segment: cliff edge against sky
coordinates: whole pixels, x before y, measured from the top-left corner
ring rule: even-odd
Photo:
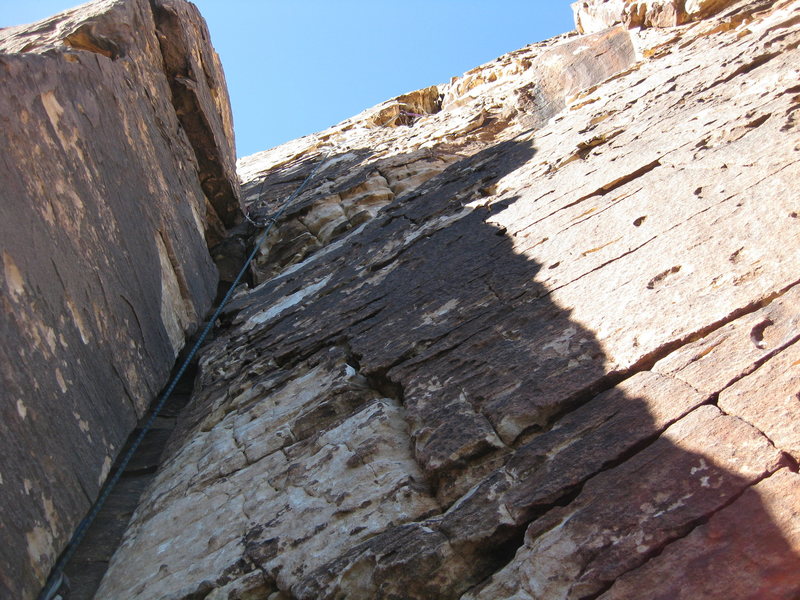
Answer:
[[[96,599],[269,600],[348,598],[496,600],[682,598],[794,600],[800,595],[800,193],[800,0],[587,0],[573,4],[578,31],[517,50],[442,84],[395,97],[324,131],[238,161],[242,208],[261,225],[311,172],[313,180],[259,246],[249,286],[239,288],[202,353],[191,399],[97,592]],[[142,131],[127,147],[156,147],[142,122],[173,119],[158,143],[174,147],[136,177],[146,182],[171,163],[186,179],[155,187],[156,206],[178,190],[196,190],[168,206],[194,219],[192,260],[211,262],[201,236],[213,237],[213,255],[225,279],[260,228],[229,230],[237,221],[234,189],[218,68],[197,69],[197,56],[214,56],[196,14],[183,2],[94,3],[113,16],[114,31],[50,52],[0,55],[0,63],[59,60],[66,75],[75,64],[125,75],[149,65],[183,65],[189,73],[160,68],[126,89],[152,108],[103,118],[123,131]],[[29,187],[52,189],[107,164],[111,177],[130,170],[110,161],[117,146],[90,155],[78,124],[91,93],[66,103],[53,84],[61,113],[33,87],[31,119],[51,146],[71,140],[87,160],[73,164],[66,149],[53,153],[65,175],[32,171]],[[35,506],[15,542],[38,526],[50,537],[44,557],[3,558],[3,584],[29,598],[74,521],[49,519],[46,474],[33,485],[1,471],[13,506]],[[114,37],[149,14],[161,54],[139,59]],[[17,250],[6,249],[17,268],[5,267],[5,315],[17,314],[31,290]],[[141,275],[153,278],[156,298],[172,297],[151,229]],[[159,332],[162,376],[176,347],[157,303],[144,322]],[[95,398],[74,392],[98,424],[68,439],[78,445],[107,423]],[[65,356],[43,356],[62,371],[85,363],[65,334]],[[184,90],[203,88],[201,71],[210,77],[208,101],[183,104]],[[200,145],[192,131],[207,113],[218,120]],[[78,198],[131,185],[71,187]],[[22,441],[33,408],[11,417]],[[53,244],[68,248],[91,230],[78,229]],[[47,204],[30,195],[31,213],[46,222]],[[55,387],[36,394],[43,407],[61,396]],[[103,349],[93,330],[79,348]],[[48,336],[21,343],[42,353]],[[8,569],[21,569],[26,587],[15,586]],[[92,294],[70,295],[87,312]],[[52,200],[60,208],[73,199],[68,190]],[[97,246],[118,249],[120,233]],[[211,147],[209,167],[195,149]],[[31,470],[48,460],[25,455]],[[101,463],[106,447],[86,454]]]

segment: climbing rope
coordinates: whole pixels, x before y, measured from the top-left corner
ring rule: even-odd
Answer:
[[[37,600],[55,600],[58,591],[66,578],[62,570],[72,557],[115,486],[119,481],[133,456],[174,390],[228,302],[272,228],[298,196],[302,193],[332,152],[332,147],[322,157],[310,173],[273,215],[265,219],[263,224],[258,224],[246,215],[253,224],[265,228],[256,241],[253,249],[215,311],[173,378],[158,400],[150,415],[121,461],[113,475],[107,482],[102,492],[88,514],[79,524],[65,550],[52,569],[46,585]],[[263,181],[259,193],[259,198],[263,190]]]

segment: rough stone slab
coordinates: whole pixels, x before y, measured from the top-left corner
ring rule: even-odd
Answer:
[[[330,164],[317,188],[304,193],[288,211],[284,222],[271,231],[253,265],[254,279],[259,283],[306,259],[345,232],[375,217],[378,209],[415,190],[462,157],[473,154],[511,123],[520,128],[540,127],[564,107],[569,97],[628,67],[635,58],[630,35],[620,27],[608,31],[536,47],[526,56],[500,58],[506,73],[517,77],[497,81],[496,64],[477,67],[449,86],[429,88],[382,103],[325,132],[298,141],[303,150],[292,148],[289,160],[284,152],[268,151],[241,160],[239,164],[245,184],[243,196],[253,218],[267,217],[309,172],[320,155],[322,141],[333,140]],[[420,134],[428,139],[407,139],[403,130],[417,122],[404,122],[401,110],[425,115],[427,130]],[[494,84],[496,94],[507,94],[512,97],[490,116],[478,92]],[[366,148],[358,137],[366,131],[371,135]],[[356,134],[351,142],[348,131],[354,129]],[[439,117],[441,109],[448,112],[445,119]]]
[[[257,571],[268,577],[257,584],[287,589],[294,580],[357,543],[391,525],[421,518],[439,511],[413,458],[402,408],[391,398],[384,398],[348,365],[340,349],[331,349],[298,369],[298,380],[263,382],[270,392],[264,402],[257,401],[264,388],[243,387],[236,394],[239,411],[230,411],[219,423],[168,460],[134,518],[135,534],[128,536],[114,558],[96,598],[182,596],[203,590],[203,581],[210,582],[208,591],[242,579],[249,582]],[[273,431],[267,430],[274,417],[283,422]],[[175,540],[175,519],[179,519],[180,541]],[[206,518],[215,515],[212,535]],[[309,428],[304,424],[312,417],[317,427]],[[150,573],[144,580],[138,580],[138,571]],[[185,474],[186,464],[194,468]],[[332,543],[329,533],[336,532]]]
[[[719,390],[690,375],[682,346],[701,343],[732,324],[731,343],[717,353],[722,387],[792,341],[791,288],[797,284],[797,193],[797,30],[795,1],[733,19],[730,11],[748,11],[753,3],[739,2],[719,18],[671,29],[565,36],[515,51],[438,88],[439,106],[428,89],[390,100],[330,129],[240,161],[247,205],[268,213],[272,203],[319,165],[318,180],[308,188],[259,263],[258,286],[239,295],[223,318],[226,326],[204,352],[192,410],[185,416],[169,460],[116,557],[108,587],[157,571],[156,561],[133,566],[162,515],[182,513],[186,496],[214,495],[225,486],[226,502],[169,540],[194,558],[152,578],[159,593],[212,594],[264,567],[278,598],[458,598],[513,560],[526,532],[570,512],[590,536],[594,515],[603,522],[623,518],[619,561],[599,562],[588,586],[599,594],[617,578],[702,521],[786,458],[750,425],[709,405]],[[292,454],[292,473],[319,472],[324,454],[306,453],[307,433],[353,432],[371,401],[391,397],[407,425],[388,437],[409,450],[399,471],[414,463],[415,480],[425,482],[432,513],[397,521],[385,519],[362,538],[333,528],[325,504],[293,505],[275,521],[250,512],[248,560],[225,573],[242,555],[240,505],[257,492],[268,507],[306,493],[279,487],[292,479],[281,458]],[[760,310],[776,310],[775,332],[764,332],[771,349],[739,353],[741,328]],[[549,59],[581,83],[550,95],[540,73]],[[212,529],[230,548],[216,558],[197,548]],[[264,462],[282,475],[266,482],[237,476]],[[320,530],[302,541],[282,529],[295,511],[303,532]],[[525,596],[524,577],[508,576],[503,594]],[[629,56],[628,36],[637,60],[603,63],[605,54]],[[280,567],[281,550],[294,557],[299,572]],[[656,520],[641,507],[648,501],[668,516]],[[571,553],[555,555],[554,564],[571,570]],[[360,201],[375,212],[366,218],[355,212]],[[356,489],[366,471],[345,480]],[[536,540],[559,542],[544,531]],[[309,558],[323,545],[330,553]],[[379,443],[376,460],[389,451]]]
[[[158,0],[152,4],[159,44],[164,63],[164,70],[169,82],[176,114],[194,152],[203,193],[213,207],[212,213],[227,227],[231,227],[241,220],[238,179],[235,163],[236,156],[232,116],[228,92],[220,59],[209,42],[210,36],[206,25],[196,6],[182,0]],[[208,235],[209,247],[220,241],[216,236]],[[208,230],[213,227],[209,221]]]
[[[575,500],[564,508],[556,509],[529,525],[524,544],[511,563],[493,577],[486,588],[464,597],[497,600],[504,598],[548,600],[582,598],[600,591],[623,573],[643,563],[647,557],[672,539],[683,536],[697,520],[706,517],[725,505],[746,487],[766,474],[778,469],[781,454],[758,432],[738,419],[726,416],[713,406],[703,406],[671,427],[653,444],[621,465],[590,480]]]
[[[595,398],[559,421],[556,427],[521,446],[507,462],[480,482],[442,515],[417,524],[387,531],[356,547],[339,559],[325,565],[292,589],[301,598],[335,597],[355,584],[350,577],[358,576],[358,585],[381,590],[388,598],[406,593],[416,598],[431,595],[431,581],[449,598],[482,580],[502,562],[510,544],[518,543],[526,524],[557,502],[575,492],[584,481],[604,466],[619,459],[639,445],[655,437],[669,425],[697,406],[704,398],[684,383],[644,371]],[[421,583],[410,591],[408,581],[400,574],[411,570],[416,573]],[[391,550],[391,561],[382,559]],[[403,540],[404,548],[397,548],[398,540]]]
[[[2,593],[14,598],[34,598],[53,563],[96,496],[123,441],[166,378],[187,331],[193,329],[213,300],[217,276],[206,243],[221,231],[201,180],[208,165],[218,165],[228,188],[227,198],[210,198],[231,219],[238,209],[228,103],[221,71],[200,15],[186,2],[94,2],[32,25],[0,30],[0,144],[0,196],[4,217],[0,229],[0,298],[3,345],[0,351],[3,397],[7,400],[0,437],[0,520]],[[183,39],[193,54],[185,70],[165,71],[160,22],[151,6],[181,13],[169,33],[170,40]],[[195,116],[202,115],[215,134],[200,141],[180,120],[171,87],[178,76],[196,88]],[[198,165],[197,153],[208,155],[208,162]]]
[[[791,61],[772,57],[771,68],[749,72],[746,89],[728,82],[747,61],[749,39],[730,36],[737,55],[725,72],[693,69],[691,62],[665,57],[669,65],[647,63],[631,74],[635,87],[620,79],[608,83],[606,100],[594,98],[588,115],[609,116],[601,128],[581,135],[574,154],[562,143],[588,120],[579,110],[568,113],[536,137],[530,148],[518,141],[514,152],[494,148],[494,171],[502,175],[493,202],[504,210],[486,220],[512,237],[514,253],[528,257],[528,264],[493,264],[487,253],[502,256],[506,249],[482,229],[476,218],[441,217],[446,229],[433,244],[426,236],[402,236],[401,213],[417,221],[431,219],[443,201],[481,184],[475,169],[451,167],[442,176],[459,177],[464,185],[426,194],[426,205],[401,211],[383,227],[364,230],[361,244],[383,245],[366,264],[377,272],[367,281],[381,290],[376,294],[335,292],[315,306],[319,320],[344,303],[382,313],[359,326],[356,351],[364,356],[370,370],[384,368],[402,359],[395,347],[418,355],[391,373],[406,386],[411,415],[420,410],[420,456],[437,472],[442,466],[499,446],[489,431],[488,421],[505,444],[530,428],[542,427],[563,404],[586,392],[607,372],[631,368],[769,298],[796,280],[790,275],[796,256],[791,247],[772,244],[776,225],[784,238],[795,235],[793,142],[780,115],[790,112],[791,99],[776,90],[791,89]],[[487,410],[479,399],[481,416],[468,415],[475,398],[464,400],[454,380],[448,382],[453,394],[442,399],[418,365],[424,365],[441,380],[471,372],[477,348],[479,356],[493,356],[492,375],[504,379]],[[656,107],[694,95],[702,97],[711,80],[723,82],[713,87],[718,110],[704,119],[706,109],[688,121]],[[493,331],[505,317],[482,309],[499,289],[503,303],[516,296],[513,326],[521,340],[496,341]],[[516,368],[507,357],[527,355],[546,345],[553,355],[526,370],[537,383],[514,399]],[[299,287],[297,270],[248,298],[253,302],[275,301]],[[308,262],[307,279],[315,285],[333,269],[342,282],[353,276],[335,250],[321,269]],[[465,414],[464,427],[435,429],[440,417],[423,412],[428,388],[439,405],[454,404],[436,415]],[[295,332],[279,343],[287,355],[304,341],[285,311],[271,335]],[[387,348],[378,337],[359,333],[391,319],[384,330],[399,343]],[[602,339],[607,366],[598,365],[599,348],[579,333],[583,326]],[[712,51],[714,42],[704,34],[692,42],[692,56]],[[429,321],[415,322],[415,312],[385,310],[405,303],[415,306]],[[569,372],[561,369],[556,349],[564,347],[567,362],[581,356]],[[468,239],[463,260],[442,248]],[[728,230],[729,235],[707,242],[707,230],[714,227]],[[420,277],[411,283],[398,271],[411,264]],[[660,189],[674,189],[670,204],[661,201]],[[560,319],[551,302],[574,312]],[[401,264],[376,270],[401,252]],[[765,101],[762,90],[771,85],[778,95]],[[737,128],[735,121],[752,111],[752,120]],[[770,161],[767,156],[789,156],[789,164]],[[538,283],[554,291],[549,299],[536,303],[537,297],[548,294]],[[774,36],[780,36],[781,15],[775,14]],[[547,330],[536,325],[545,315],[550,320]],[[526,410],[534,393],[538,411]],[[464,439],[458,442],[447,432],[458,430]],[[486,163],[487,157],[475,155],[473,165]],[[474,396],[486,398],[486,392],[473,386]],[[502,273],[506,281],[492,281],[493,273]],[[624,120],[614,106],[627,106]],[[398,293],[388,302],[383,290]],[[439,284],[455,276],[452,287]],[[353,321],[365,315],[353,310]],[[536,176],[537,187],[525,183]],[[521,284],[526,276],[537,284]],[[403,373],[414,369],[414,380]]]
[[[241,213],[238,203],[239,188],[235,168],[235,152],[231,108],[221,62],[209,41],[210,36],[204,20],[195,6],[182,0],[157,0],[151,3],[134,0],[129,2],[93,1],[33,24],[6,28],[0,31],[0,47],[7,53],[64,54],[72,57],[79,56],[74,51],[84,51],[108,58],[129,73],[131,82],[135,81],[150,93],[148,100],[161,119],[160,126],[166,137],[177,136],[181,143],[172,152],[197,172],[204,195],[199,213],[204,218],[206,233],[214,244],[220,235],[219,220],[229,227],[240,221]]]
[[[800,344],[795,343],[766,362],[751,374],[738,381],[719,395],[718,406],[727,413],[738,416],[762,431],[770,438],[776,447],[790,454],[796,460],[800,460]]]
[[[656,363],[653,370],[684,380],[695,388],[710,395],[718,393],[800,337],[800,286],[794,286],[784,294],[773,300],[765,307],[743,316],[701,338],[678,349]]]
[[[619,578],[607,592],[599,597],[604,600],[620,600],[639,596],[644,589],[653,600],[686,600],[698,598],[729,600],[756,598],[767,600],[792,600],[800,596],[800,582],[797,577],[800,567],[800,475],[783,469],[748,489],[732,504],[712,516],[708,523],[702,524],[685,537],[667,546],[661,554],[641,567]]]
[[[589,33],[602,30],[621,23],[629,28],[644,27],[670,27],[710,17],[736,3],[736,0],[582,0],[571,4],[577,30],[582,33]]]

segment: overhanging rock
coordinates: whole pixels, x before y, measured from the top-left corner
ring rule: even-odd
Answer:
[[[39,591],[52,564],[96,496],[122,443],[166,378],[186,333],[194,328],[214,299],[217,275],[208,250],[240,216],[230,109],[222,70],[204,22],[194,6],[180,0],[96,1],[32,25],[0,29],[0,142],[3,148],[0,175],[2,267],[2,336],[3,427],[0,431],[0,540],[0,597],[31,598]]]

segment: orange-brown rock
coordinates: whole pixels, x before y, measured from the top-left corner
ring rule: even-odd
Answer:
[[[312,172],[318,173],[262,246],[253,271],[256,287],[238,291],[200,361],[193,399],[101,585],[96,598],[312,599],[515,598],[670,597],[669,571],[694,594],[735,598],[745,578],[766,596],[793,598],[800,590],[796,521],[796,430],[792,424],[797,334],[800,149],[798,142],[798,0],[734,3],[682,25],[641,29],[618,26],[592,34],[569,34],[512,52],[447,83],[394,98],[334,127],[239,161],[244,201],[253,220],[263,219]],[[707,577],[714,563],[742,564],[740,577]],[[750,540],[731,529],[738,514],[760,529]]]
[[[748,489],[730,505],[641,567],[624,575],[600,598],[604,600],[619,600],[635,597],[644,589],[653,600],[685,600],[700,598],[733,600],[755,598],[762,600],[793,600],[800,590],[797,574],[800,570],[800,559],[796,550],[800,545],[800,475],[784,468]]]
[[[682,537],[699,521],[723,508],[746,488],[780,467],[780,453],[758,431],[735,418],[725,416],[716,407],[702,406],[669,428],[655,443],[615,468],[599,474],[588,481],[577,498],[564,507],[555,509],[532,523],[526,531],[525,544],[503,570],[495,574],[486,586],[464,597],[475,600],[578,598],[594,597],[621,575],[642,564],[671,541]],[[633,596],[645,593],[641,586]]]
[[[176,0],[91,3],[35,24],[0,30],[0,139],[3,147],[0,183],[3,217],[0,227],[2,328],[4,341],[0,353],[4,410],[0,441],[0,597],[31,598],[37,594],[54,561],[92,503],[126,437],[166,379],[185,336],[203,316],[215,296],[217,275],[207,249],[239,215],[230,110],[219,60],[209,44],[206,26],[193,5]]]
[[[733,556],[742,536],[726,533],[735,506],[762,531],[744,555],[766,554],[745,572],[784,595],[800,591],[794,496],[759,491],[796,478],[796,431],[792,424],[798,288],[797,125],[798,2],[733,3],[719,13],[683,26],[567,35],[516,51],[450,82],[388,101],[327,130],[240,161],[245,202],[254,218],[263,217],[316,166],[319,174],[262,247],[254,273],[258,287],[237,294],[217,338],[203,356],[193,404],[98,593],[98,597],[234,598],[248,590],[267,598],[582,598],[614,593],[640,598],[669,585],[651,582],[668,569],[702,588],[707,536],[723,535],[721,557]],[[735,597],[739,579],[704,578],[713,598]]]
[[[723,391],[719,396],[718,405],[725,411],[755,425],[767,435],[777,447],[783,449],[796,460],[800,460],[800,344],[795,343],[761,365],[753,372]],[[768,322],[762,322],[757,328],[768,326]]]
[[[582,33],[589,33],[602,30],[621,23],[629,28],[646,27],[669,27],[707,18],[720,12],[732,5],[739,4],[734,0],[581,0],[572,4],[577,30]],[[772,2],[760,2],[764,7],[768,7]]]

